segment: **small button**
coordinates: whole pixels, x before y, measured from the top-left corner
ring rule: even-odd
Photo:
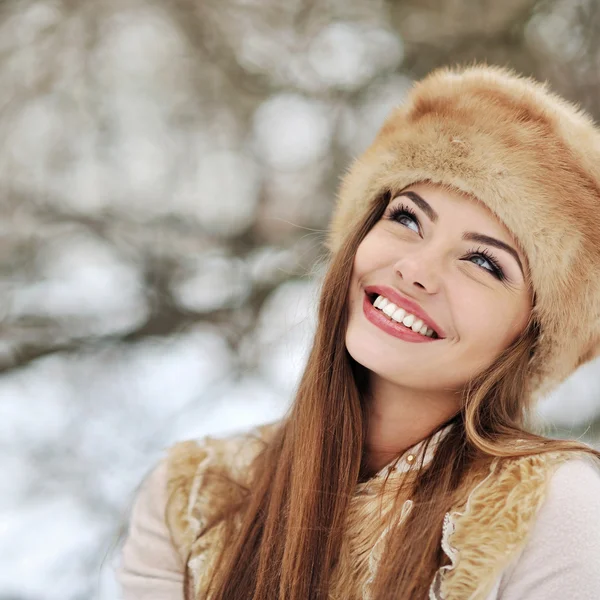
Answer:
[[[412,464],[415,459],[415,455],[413,454],[409,454],[406,458],[406,461],[410,464],[411,462]]]

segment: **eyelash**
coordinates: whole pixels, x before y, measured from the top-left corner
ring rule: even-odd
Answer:
[[[492,270],[481,267],[484,270],[490,273],[499,280],[502,281],[506,278],[504,271],[500,265],[497,258],[486,248],[480,248],[469,250],[466,257],[471,258],[474,256],[481,256],[491,264]],[[407,216],[420,226],[419,220],[413,210],[404,204],[400,204],[393,207],[387,217],[390,220],[398,222],[403,217]]]

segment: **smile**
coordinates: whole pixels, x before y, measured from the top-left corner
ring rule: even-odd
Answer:
[[[380,310],[393,320],[402,324],[413,331],[429,337],[433,336],[438,337],[434,330],[415,315],[402,308],[397,306],[383,295],[378,295],[373,303],[373,307]]]
[[[367,319],[372,323],[387,333],[393,336],[407,341],[419,343],[432,342],[439,340],[436,332],[429,328],[421,321],[414,316],[403,309],[399,309],[382,296],[376,294],[372,295],[365,293],[363,303],[363,311]],[[389,306],[386,313],[382,310]],[[373,302],[379,306],[379,309],[373,305]],[[394,318],[389,314],[390,312],[396,317]],[[397,311],[403,311],[402,315]],[[425,330],[425,334],[420,332]]]

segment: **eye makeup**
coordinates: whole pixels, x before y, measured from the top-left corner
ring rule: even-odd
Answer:
[[[489,268],[474,262],[478,266],[482,269],[488,272],[493,276],[500,281],[504,281],[506,277],[505,273],[499,261],[489,249],[480,247],[471,249],[467,252],[463,260],[471,260],[475,258],[481,258],[491,267]],[[420,232],[421,226],[415,211],[404,204],[399,204],[392,207],[385,217],[387,219],[398,223],[407,227],[402,220],[407,218],[413,221]]]

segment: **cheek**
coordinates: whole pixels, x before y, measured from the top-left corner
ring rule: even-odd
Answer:
[[[529,302],[525,296],[509,297],[503,294],[494,293],[480,295],[471,294],[465,297],[460,310],[460,320],[459,331],[463,340],[469,340],[473,349],[489,356],[496,355],[509,346],[512,342],[523,330],[527,322],[530,310]]]
[[[359,246],[356,252],[353,263],[353,278],[357,279],[360,281],[366,276],[375,271],[382,268],[392,260],[392,256],[388,256],[390,253],[390,244],[383,243],[380,235],[378,235],[376,230],[371,230],[363,240]]]

